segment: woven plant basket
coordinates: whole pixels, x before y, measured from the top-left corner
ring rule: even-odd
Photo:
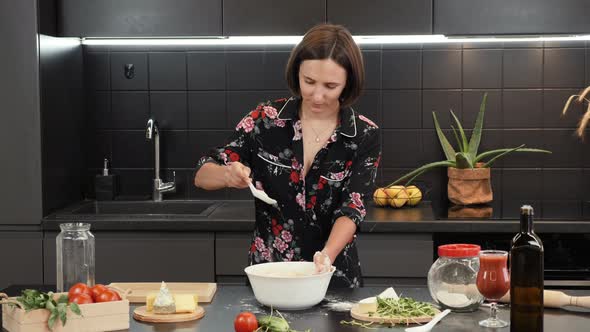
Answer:
[[[470,169],[458,169],[453,167],[449,167],[447,172],[448,176],[448,185],[447,190],[449,199],[452,203],[460,205],[467,205],[488,203],[493,200],[493,195],[491,185],[491,168],[481,168],[479,163],[476,168]]]
[[[493,214],[493,210],[492,206],[485,204],[479,205],[471,205],[467,206],[461,205],[454,205],[448,209],[447,213],[449,218],[490,218]]]

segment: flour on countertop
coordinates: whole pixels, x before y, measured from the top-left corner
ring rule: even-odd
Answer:
[[[322,307],[329,309],[327,310],[345,312],[350,310],[355,303],[355,302],[346,301],[346,300],[340,298],[334,297],[326,297],[324,300],[328,302],[322,305]]]
[[[354,303],[350,302],[331,302],[326,304],[323,306],[329,309],[329,310],[336,311],[344,311],[342,312],[350,311]]]
[[[265,314],[264,308],[260,305],[258,303],[255,299],[254,297],[247,297],[249,298],[244,298],[240,300],[240,306],[239,304],[240,311],[247,311],[251,312],[255,314]]]

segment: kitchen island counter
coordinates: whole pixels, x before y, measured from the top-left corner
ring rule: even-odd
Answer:
[[[234,331],[233,320],[240,311],[249,311],[258,316],[269,314],[269,310],[257,303],[249,286],[223,285],[218,285],[217,292],[211,303],[203,305],[206,312],[202,319],[190,322],[159,324],[145,323],[134,320],[130,312],[130,332],[171,331],[194,332],[229,332]],[[352,321],[348,311],[340,311],[345,302],[352,302],[381,293],[385,287],[364,287],[357,289],[343,289],[328,291],[324,301],[310,309],[299,311],[281,311],[292,327],[300,332],[310,328],[312,332],[367,331],[404,331],[403,326],[397,326],[393,328],[382,326],[378,329],[369,330],[358,327],[343,325],[340,321]],[[544,331],[587,331],[590,324],[590,310],[582,311],[572,311],[561,309],[547,309],[545,311]],[[478,321],[487,318],[490,309],[485,306],[472,313],[451,313],[433,328],[432,332],[491,331],[478,325]],[[418,300],[431,301],[427,288],[417,288],[395,287],[398,294],[411,297]],[[590,295],[590,290],[567,290],[567,294],[582,296]],[[499,310],[499,318],[509,321],[509,310],[506,306]],[[10,296],[16,291],[17,287],[11,287],[7,289]],[[494,331],[510,331],[508,327]],[[137,305],[132,305],[131,312]]]

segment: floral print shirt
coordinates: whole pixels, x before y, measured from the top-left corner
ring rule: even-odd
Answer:
[[[303,146],[301,122],[299,118],[300,99],[294,97],[260,104],[237,124],[236,129],[226,145],[215,149],[207,156],[200,159],[199,166],[208,161],[223,164],[238,161],[250,167],[252,171],[253,184],[279,202],[276,207],[255,199],[256,224],[249,252],[250,264],[278,261],[312,261],[314,253],[323,249],[335,221],[342,216],[348,217],[358,226],[363,220],[366,213],[364,200],[372,193],[381,153],[379,128],[372,121],[350,108],[340,109],[340,121],[334,132],[317,154],[306,176],[302,177],[303,167]],[[357,252],[355,235],[334,261],[335,270],[330,287],[362,287],[361,270]]]

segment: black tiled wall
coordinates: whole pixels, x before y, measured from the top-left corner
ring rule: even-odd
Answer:
[[[366,90],[355,109],[377,122],[383,130],[383,158],[377,184],[385,185],[400,175],[424,163],[442,159],[443,155],[436,136],[431,114],[434,110],[447,135],[451,139],[449,109],[453,110],[467,128],[471,128],[476,117],[483,92],[489,93],[481,150],[522,145],[553,150],[553,155],[514,154],[496,162],[493,174],[494,195],[497,201],[533,201],[549,212],[552,206],[571,207],[573,217],[581,213],[581,202],[590,198],[590,146],[572,135],[583,109],[575,105],[564,118],[560,113],[567,97],[590,83],[590,53],[585,42],[520,42],[515,43],[403,45],[378,45],[363,48],[367,75]],[[260,101],[288,95],[283,73],[291,47],[238,46],[232,47],[193,46],[189,47],[115,47],[94,46],[85,48],[85,69],[89,87],[90,136],[88,152],[89,175],[99,172],[104,156],[112,160],[113,171],[121,175],[121,193],[125,195],[149,195],[153,173],[153,146],[143,138],[148,116],[155,116],[161,127],[162,177],[169,180],[172,169],[176,171],[179,187],[177,193],[166,197],[180,199],[250,198],[248,192],[229,190],[210,193],[195,189],[192,183],[192,170],[200,156],[209,148],[222,143],[240,119]],[[446,177],[443,169],[423,176],[419,183],[433,200],[446,194]],[[136,76],[129,80],[124,76],[123,65],[134,63]]]

